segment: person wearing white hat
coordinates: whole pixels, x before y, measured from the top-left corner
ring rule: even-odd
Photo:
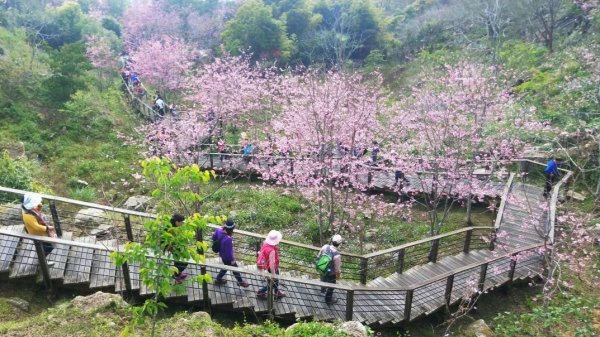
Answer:
[[[273,280],[273,292],[278,299],[285,296],[285,294],[278,290],[279,285],[279,281],[276,277],[279,273],[279,262],[280,264],[278,245],[282,238],[282,233],[276,230],[271,230],[268,234],[258,254],[257,261],[257,267],[271,273],[271,277]],[[267,281],[267,285],[261,288],[257,293],[257,298],[262,299],[266,299],[269,288],[269,281]]]
[[[25,229],[28,234],[42,236],[52,236],[49,234],[54,233],[54,227],[50,225],[46,224],[45,220],[41,212],[42,206],[42,199],[40,195],[29,193],[24,195],[22,207],[22,215]],[[52,244],[48,242],[42,242],[45,255],[46,256],[50,254],[54,248]],[[54,265],[53,261],[47,259],[47,265],[50,266]]]
[[[335,284],[337,279],[341,278],[341,256],[338,250],[338,248],[342,242],[342,238],[338,233],[331,238],[330,243],[323,246],[320,250],[317,259],[318,259],[324,254],[328,255],[331,259],[330,265],[327,271],[321,277],[321,281]],[[326,304],[330,305],[336,303],[338,300],[333,298],[333,294],[334,288],[326,288],[325,287],[321,288],[321,293],[325,293],[325,300]]]

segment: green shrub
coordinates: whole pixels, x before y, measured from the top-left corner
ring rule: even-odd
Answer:
[[[545,310],[543,306],[537,306],[533,308],[531,312],[522,314],[507,312],[498,314],[494,319],[494,331],[499,337],[506,336],[566,336],[566,335],[578,337],[592,336],[599,332],[594,328],[592,321],[595,303],[592,298],[580,297],[571,297],[566,296],[555,299]]]
[[[32,186],[32,173],[33,163],[24,158],[13,159],[6,150],[0,156],[0,186],[26,190],[31,190]],[[13,194],[0,193],[0,200],[4,201],[7,200],[13,200],[17,197]]]
[[[82,201],[89,202],[95,202],[97,199],[97,195],[95,189],[92,188],[88,186],[84,186],[86,187],[73,188],[69,189],[68,192],[70,198]]]
[[[347,337],[346,333],[336,330],[334,326],[318,322],[303,322],[295,324],[291,329],[286,331],[285,336],[288,337]]]

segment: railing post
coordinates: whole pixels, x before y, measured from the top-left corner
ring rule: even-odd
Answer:
[[[132,287],[130,275],[129,271],[128,264],[126,261],[122,266],[123,281],[124,281],[125,286],[127,294],[130,295],[132,292]]]
[[[433,262],[433,263],[437,262],[438,252],[439,247],[439,243],[440,239],[439,238],[434,240],[433,239],[432,243],[428,259],[429,262]]]
[[[360,282],[364,285],[368,284],[367,283],[368,277],[368,258],[361,257],[360,270]]]
[[[50,209],[54,226],[58,237],[62,237],[63,233],[62,234],[62,229],[56,207],[55,201],[51,200],[49,206],[50,204]]]
[[[490,239],[489,250],[492,251],[495,249],[495,245],[497,238],[497,229],[495,228],[491,230]]]
[[[512,254],[511,257],[509,271],[508,276],[509,282],[512,282],[514,278],[515,271],[517,262],[516,255],[517,254]]]
[[[404,316],[404,320],[407,324],[410,320],[412,303],[414,291],[413,289],[409,290],[408,289],[405,300]]]
[[[445,307],[447,313],[451,310],[449,309],[451,302],[451,296],[453,288],[454,277],[456,277],[454,275],[449,275],[446,282],[445,296],[444,294],[445,306]]]
[[[43,243],[39,241],[35,240],[34,239],[34,244],[36,251],[38,259],[38,261],[43,277],[43,278],[45,285],[48,289],[52,289],[52,285],[50,275],[49,268],[46,261],[46,256],[43,247]]]
[[[210,169],[213,170],[214,170],[213,155],[212,156],[213,148],[212,144],[210,145],[209,146],[209,153],[210,165]]]
[[[273,283],[274,281],[270,274],[268,278],[267,300],[267,308],[270,321],[274,319],[274,300]]]
[[[478,289],[481,292],[483,292],[485,283],[488,266],[488,263],[484,263],[486,264],[481,265],[481,269],[479,278]]]
[[[354,294],[354,290],[350,289],[351,290],[347,290],[346,297],[346,305],[345,320],[348,321],[352,321],[353,319],[353,310]]]
[[[472,236],[473,229],[471,228],[466,232],[464,246],[463,252],[465,253],[469,253],[471,244]]]
[[[203,303],[203,309],[208,312],[210,312],[210,301],[208,288],[208,284],[205,278],[203,278],[202,283]],[[207,274],[206,266],[202,265],[200,269],[201,275],[204,276]]]
[[[124,220],[127,237],[128,241],[133,242],[134,240],[132,228],[129,214],[124,214]]]
[[[405,250],[404,248],[398,251],[398,258],[396,271],[398,274],[402,274],[404,268]]]

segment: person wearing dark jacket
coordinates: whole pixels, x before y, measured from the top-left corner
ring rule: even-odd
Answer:
[[[557,158],[553,158],[548,162],[544,172],[545,178],[545,187],[543,195],[546,199],[551,191],[554,184],[559,176],[559,170],[558,168],[561,163],[561,159]]]
[[[175,280],[175,283],[178,284],[182,283],[188,275],[184,270],[188,267],[188,263],[176,261],[175,260],[174,265],[178,271],[172,275]],[[171,231],[176,227],[181,226],[185,220],[184,216],[180,214],[175,214],[171,217],[170,222],[172,226]],[[168,251],[172,251],[173,247],[169,246],[165,248]]]
[[[238,266],[235,259],[232,234],[235,228],[235,223],[230,219],[228,219],[222,228],[219,228],[213,233],[212,238],[213,241],[219,241],[219,254],[222,261],[225,265],[237,267]],[[237,281],[237,284],[245,288],[250,285],[244,280],[239,272],[232,272]],[[217,276],[215,280],[215,284],[220,285],[227,283],[223,278],[227,271],[226,269],[222,269]]]

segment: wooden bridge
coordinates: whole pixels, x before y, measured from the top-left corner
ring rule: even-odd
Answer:
[[[522,172],[511,173],[506,181],[494,183],[501,201],[494,227],[469,227],[365,255],[342,252],[343,280],[335,285],[319,282],[312,263],[320,248],[284,240],[280,243],[281,269],[279,280],[286,297],[266,300],[256,299],[256,290],[265,283],[265,273],[257,270],[254,264],[256,253],[265,235],[238,230],[235,234],[236,255],[241,263],[239,268],[223,266],[217,258],[208,254],[206,263],[189,265],[186,271],[192,276],[208,272],[214,276],[221,269],[240,271],[251,286],[247,288],[240,288],[228,272],[226,285],[189,283],[183,294],[171,294],[170,299],[209,307],[216,309],[253,312],[258,315],[271,314],[284,319],[355,320],[371,325],[395,325],[427,315],[481,292],[521,279],[536,277],[544,272],[545,247],[552,247],[557,202],[560,189],[570,176],[569,171],[554,188],[551,197],[546,201],[542,196],[543,179],[532,177],[525,184]],[[50,287],[72,287],[131,293],[142,297],[151,296],[153,292],[140,282],[138,265],[126,265],[118,269],[108,257],[111,251],[122,250],[125,242],[142,240],[144,236],[143,222],[155,215],[46,195],[42,196],[49,204],[51,218],[61,238],[55,239],[24,234],[18,203],[8,204],[0,208],[4,222],[0,228],[0,277],[12,279],[34,278]],[[87,225],[76,225],[75,213],[84,207],[102,211],[93,222],[110,225],[102,238]],[[381,171],[367,178],[381,190],[391,189],[394,182],[389,172]],[[323,286],[335,288],[334,296],[339,302],[327,306],[320,290]],[[52,242],[56,248],[48,257],[56,263],[49,267],[43,257],[42,242]],[[19,199],[26,191],[0,187],[0,193],[13,200]],[[224,169],[226,165],[215,164],[219,155],[207,154],[203,166]],[[521,161],[518,167],[525,168],[541,163]],[[228,168],[245,164],[234,158]],[[412,187],[418,183],[409,177]],[[535,172],[542,171],[542,167],[536,167]]]

